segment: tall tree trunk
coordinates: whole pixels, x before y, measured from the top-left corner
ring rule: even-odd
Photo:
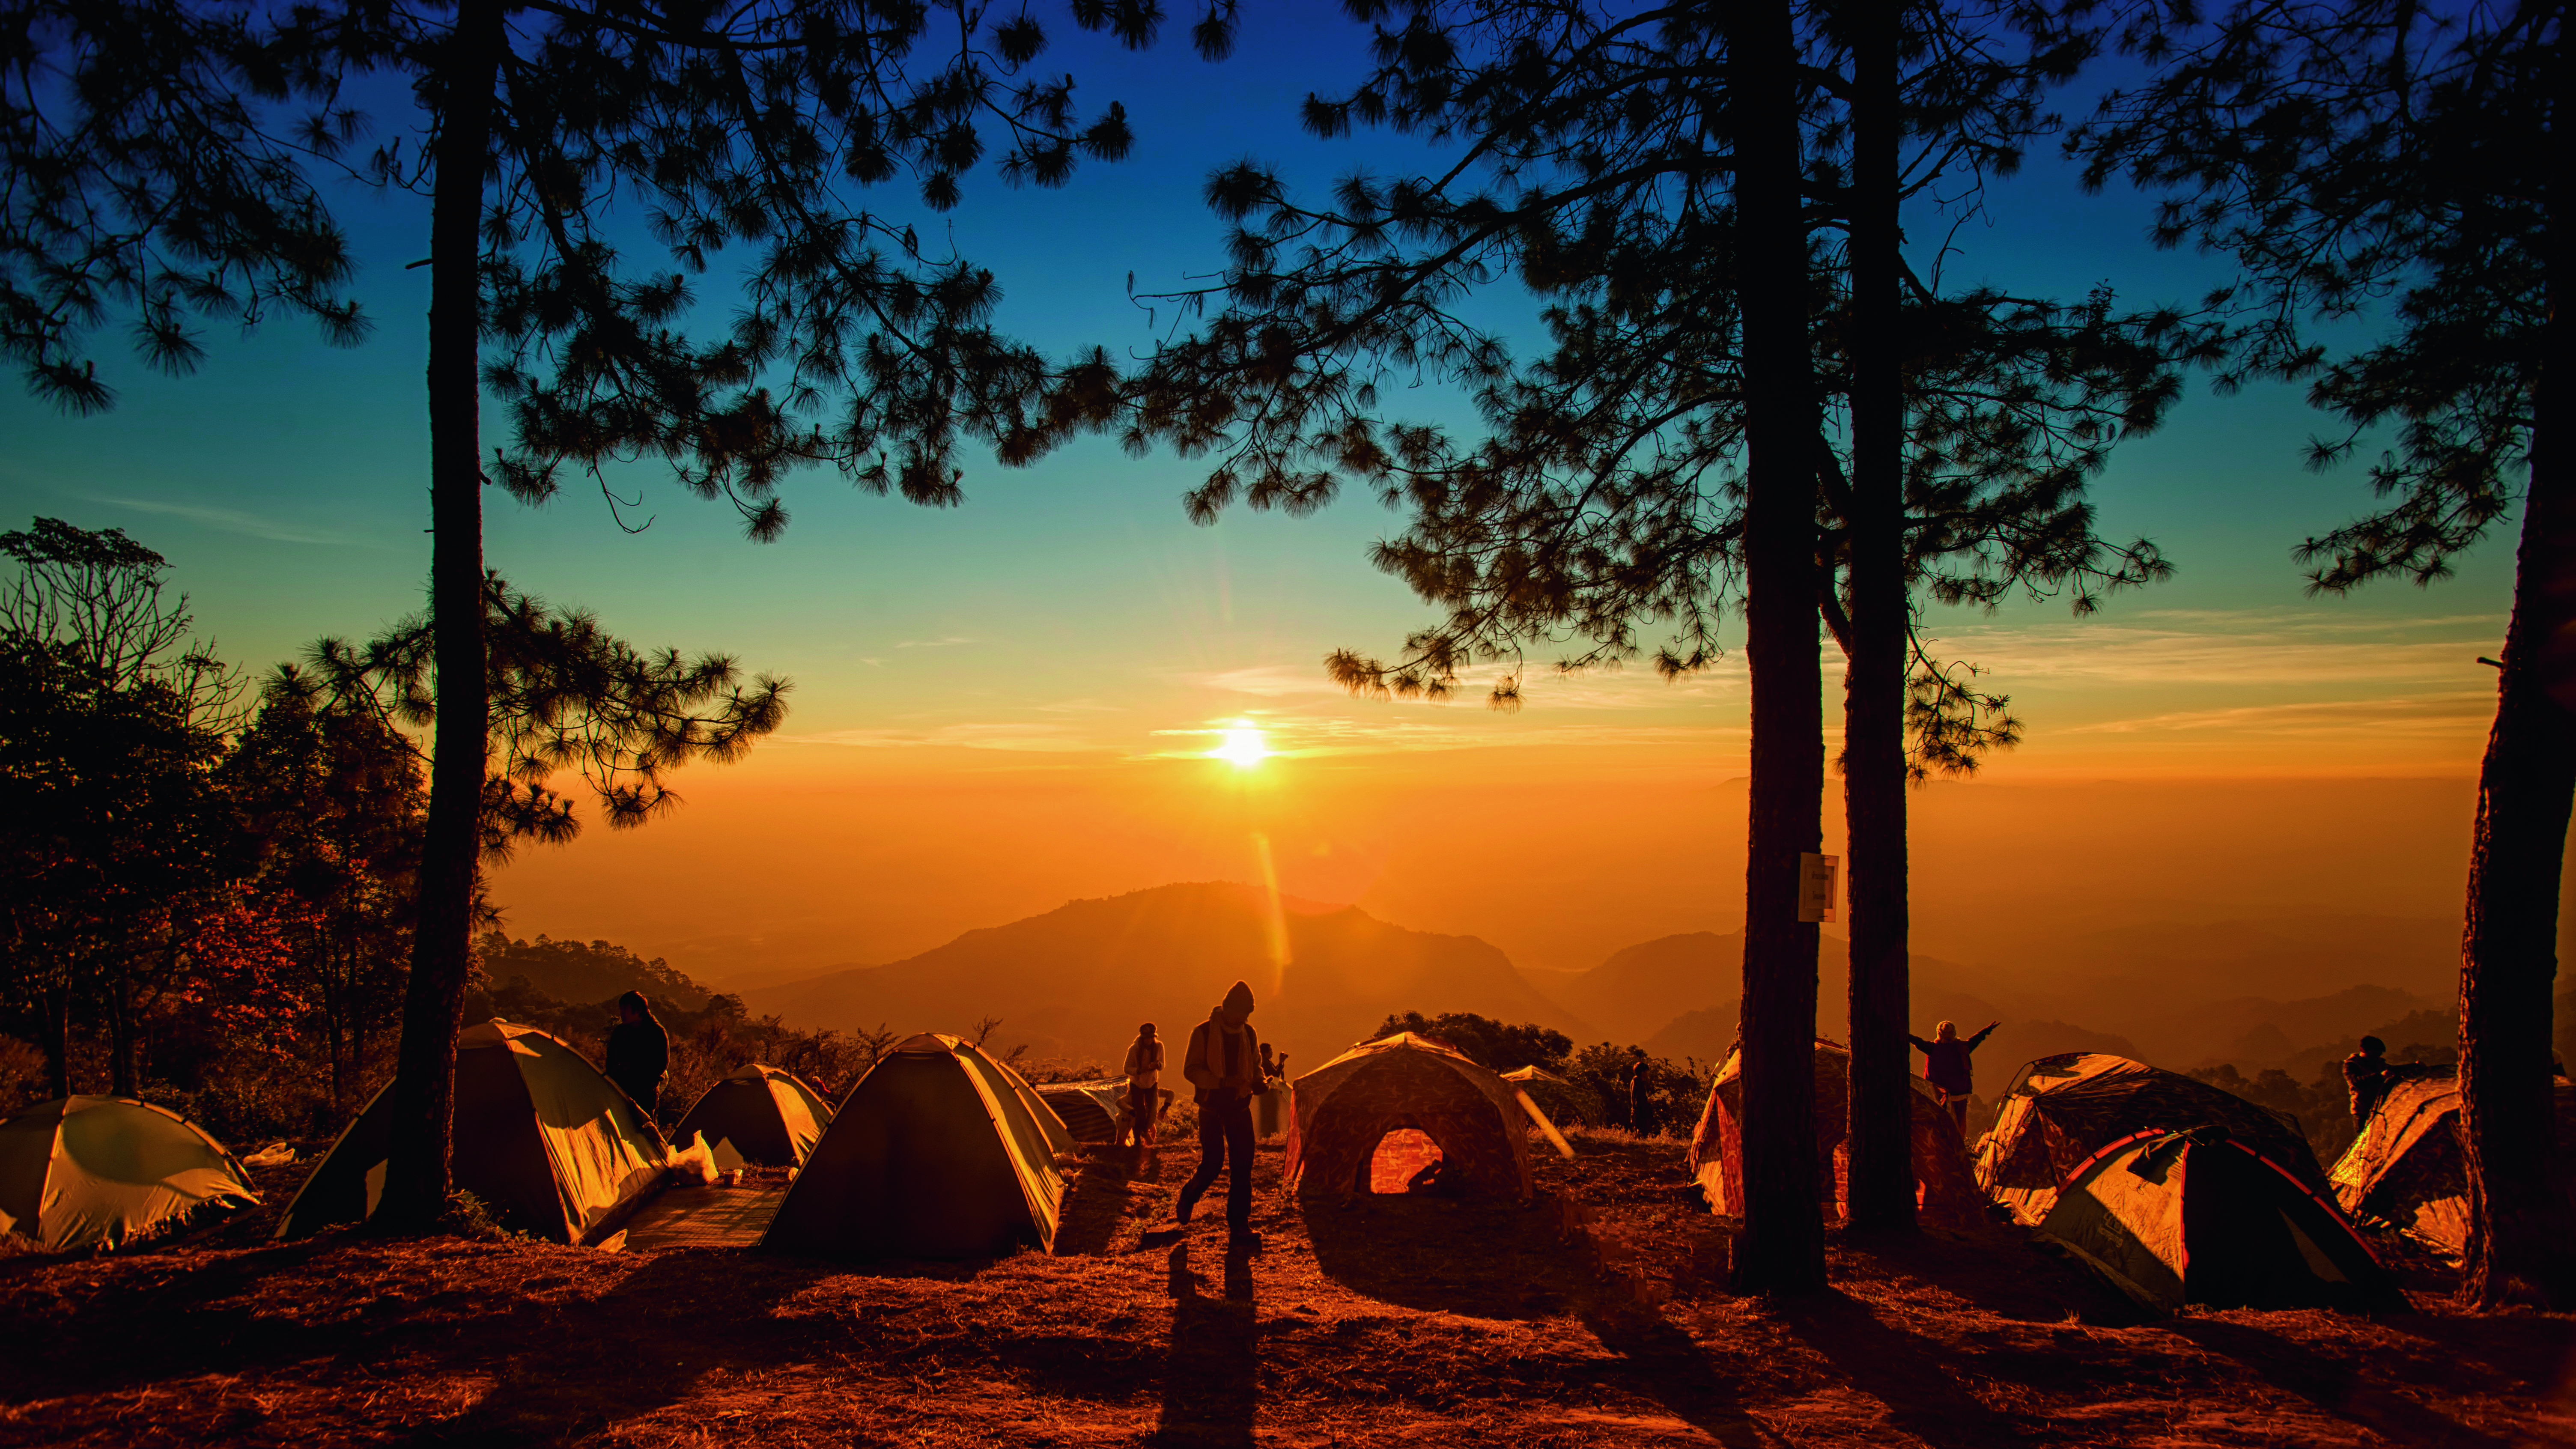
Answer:
[[[43,990],[40,1007],[42,1016],[40,1045],[46,1058],[50,1098],[59,1099],[71,1096],[72,1080],[69,1057],[69,993],[66,987],[54,986]]]
[[[2556,1150],[2551,1058],[2560,878],[2572,803],[2576,803],[2576,487],[2556,427],[2563,407],[2576,404],[2576,316],[2576,216],[2569,215],[2576,188],[2576,67],[2562,63],[2552,119],[2546,250],[2550,312],[2533,405],[2534,429],[2511,620],[2501,660],[2498,709],[2484,758],[2469,877],[2461,982],[2460,1129],[2472,1218],[2464,1296],[2484,1306],[2529,1299],[2562,1308],[2576,1306],[2576,1277]]]
[[[1817,925],[1798,921],[1802,854],[1820,850],[1823,764],[1815,528],[1820,421],[1808,346],[1808,246],[1801,205],[1802,151],[1795,82],[1796,49],[1789,0],[1743,0],[1728,13],[1729,77],[1737,156],[1736,189],[1749,480],[1745,541],[1752,735],[1745,947],[1741,1006],[1744,1221],[1732,1275],[1740,1291],[1802,1290],[1824,1283],[1822,1231],[1818,1212],[1812,1057],[1817,995]]]
[[[1904,715],[1908,613],[1903,482],[1903,407],[1898,314],[1898,63],[1899,0],[1858,0],[1853,34],[1853,216],[1850,240],[1852,489],[1849,547],[1851,653],[1846,676],[1845,784],[1850,880],[1848,1220],[1854,1230],[1906,1232],[1916,1226],[1911,1146],[1912,1090],[1908,1083],[1910,994],[1906,773]]]
[[[501,0],[462,0],[442,65],[444,86],[434,163],[428,375],[433,533],[431,600],[437,708],[430,795],[418,883],[417,921],[391,1105],[392,1147],[376,1221],[394,1231],[424,1229],[442,1214],[450,1184],[449,1153],[456,1040],[468,970],[488,718],[481,542],[478,354],[480,220],[494,89],[504,39]]]

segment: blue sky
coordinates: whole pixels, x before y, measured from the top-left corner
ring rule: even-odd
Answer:
[[[1728,670],[1678,690],[1632,673],[1538,690],[1521,716],[1356,704],[1318,686],[1317,659],[1334,645],[1391,649],[1422,612],[1363,552],[1398,521],[1359,496],[1305,521],[1236,512],[1214,529],[1189,526],[1176,501],[1198,470],[1165,454],[1137,460],[1094,440],[1021,471],[973,467],[964,508],[935,512],[857,494],[822,473],[789,485],[795,522],[777,545],[746,544],[729,509],[692,500],[643,465],[613,475],[652,526],[628,536],[596,494],[575,489],[540,511],[491,495],[488,557],[522,587],[592,608],[637,643],[719,648],[798,681],[792,733],[860,745],[927,744],[1130,757],[1192,746],[1189,732],[1245,713],[1319,748],[1356,750],[1594,738],[1606,746],[1740,725],[1741,687]],[[2051,604],[1938,623],[1966,656],[1998,665],[2034,731],[2016,769],[2462,769],[2483,732],[2479,654],[2500,638],[2511,538],[2500,534],[2431,592],[2384,585],[2347,600],[2308,600],[2288,549],[2367,504],[2359,467],[2309,475],[2299,445],[2317,423],[2292,389],[2264,387],[2222,400],[2200,383],[2161,434],[2123,448],[2097,487],[2106,532],[2154,537],[2179,576],[2078,626]],[[0,514],[119,526],[167,554],[227,656],[261,668],[325,633],[361,633],[417,606],[426,559],[422,344],[424,206],[348,186],[337,199],[364,261],[358,288],[378,326],[364,347],[332,351],[290,319],[241,340],[217,337],[198,376],[162,380],[105,351],[122,404],[106,417],[69,419],[14,391],[0,400]],[[1295,127],[1297,101],[1358,70],[1363,32],[1321,6],[1250,7],[1238,56],[1209,66],[1174,42],[1137,56],[1061,25],[1050,63],[1075,71],[1087,104],[1124,101],[1139,139],[1130,161],[1084,167],[1065,191],[1014,190],[979,174],[951,217],[920,222],[1002,277],[1002,325],[1046,347],[1145,348],[1153,334],[1125,291],[1178,287],[1218,269],[1220,228],[1198,201],[1207,170],[1249,154],[1317,186],[1355,165],[1400,168],[1422,152],[1400,138],[1316,142]],[[2084,197],[2045,149],[1958,236],[1950,276],[2071,297],[2106,281],[2128,298],[2190,300],[2226,274],[2214,260],[2146,245],[2147,201],[2125,191]],[[1395,406],[1458,416],[1454,397],[1396,395]]]

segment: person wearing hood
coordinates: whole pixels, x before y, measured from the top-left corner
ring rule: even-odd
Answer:
[[[1226,1212],[1233,1245],[1258,1246],[1258,1238],[1250,1229],[1254,1140],[1251,1099],[1265,1087],[1261,1064],[1262,1047],[1248,1020],[1255,1001],[1248,985],[1238,980],[1206,1020],[1193,1028],[1184,1056],[1183,1071],[1198,1104],[1201,1157],[1196,1171],[1182,1188],[1175,1204],[1175,1221],[1186,1226],[1203,1194],[1212,1186],[1219,1172],[1231,1168]]]

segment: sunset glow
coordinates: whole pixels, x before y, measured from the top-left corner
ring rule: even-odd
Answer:
[[[1235,726],[1219,731],[1220,743],[1208,753],[1210,757],[1227,760],[1240,769],[1248,769],[1256,766],[1273,753],[1268,747],[1264,732],[1247,721],[1238,721]]]

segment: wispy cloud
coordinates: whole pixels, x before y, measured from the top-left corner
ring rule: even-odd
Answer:
[[[1741,657],[1731,655],[1704,672],[1668,682],[1644,664],[1562,673],[1548,665],[1533,663],[1521,675],[1521,695],[1528,706],[1553,709],[1643,709],[1709,701],[1740,688],[1745,673]],[[1182,676],[1189,682],[1213,690],[1272,700],[1346,700],[1353,696],[1325,676],[1320,665],[1265,664]],[[1508,672],[1498,665],[1487,665],[1463,677],[1447,701],[1397,700],[1391,702],[1454,708],[1483,706],[1492,687]]]
[[[884,749],[938,747],[1025,752],[1066,753],[1110,753],[1111,747],[1074,733],[1065,726],[1051,723],[962,722],[918,730],[886,729],[852,729],[776,737],[780,743]]]
[[[2358,700],[2316,701],[2233,708],[2181,711],[2068,727],[2055,732],[2063,735],[2173,733],[2319,738],[2330,737],[2458,736],[2493,715],[2495,696],[2492,690],[2471,690]]]
[[[2088,623],[2038,627],[1970,627],[1942,631],[1935,650],[1986,667],[2007,687],[2018,681],[2098,685],[2223,685],[2278,686],[2337,684],[2417,685],[2457,683],[2486,674],[2476,657],[2495,650],[2503,621],[2474,615],[2411,621],[2261,612],[2173,611],[2152,622]]]
[[[898,649],[923,649],[942,648],[970,644],[976,642],[973,638],[965,636],[949,636],[936,639],[899,641],[894,647]]]
[[[1495,722],[1478,729],[1481,714],[1408,713],[1370,717],[1264,718],[1257,720],[1272,753],[1289,758],[1552,746],[1736,745],[1749,736],[1744,727],[1715,725],[1623,726],[1576,724],[1535,727]],[[1144,751],[1133,757],[1142,760],[1204,757],[1222,732],[1237,725],[1228,719],[1195,727],[1154,730],[1152,736],[1173,741],[1171,747]]]
[[[138,512],[184,518],[217,529],[281,542],[321,546],[379,547],[372,541],[289,523],[238,510],[153,500],[91,495],[88,500]]]

